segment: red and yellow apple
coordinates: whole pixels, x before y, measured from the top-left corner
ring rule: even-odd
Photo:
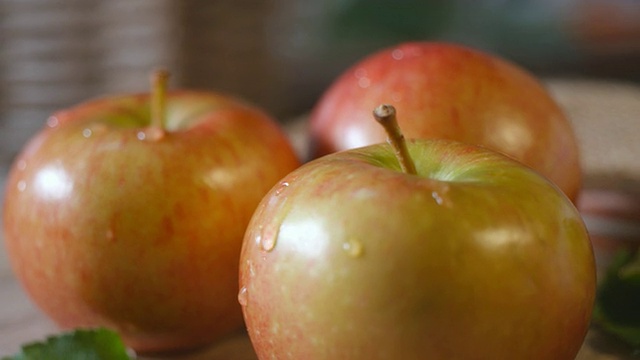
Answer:
[[[26,145],[13,164],[7,181],[4,208],[4,228],[7,250],[15,273],[37,305],[63,328],[106,326],[117,330],[129,346],[143,352],[177,350],[205,344],[243,327],[241,309],[237,303],[238,261],[243,235],[252,213],[263,196],[278,180],[298,166],[299,162],[286,136],[270,117],[255,107],[225,95],[205,92],[173,91],[158,99],[161,105],[152,107],[149,94],[115,96],[94,100],[54,114],[43,129]],[[159,114],[150,114],[152,108],[161,110]]]
[[[260,359],[352,359],[418,359],[567,360],[575,357],[586,335],[593,305],[596,280],[593,253],[582,219],[570,200],[550,181],[521,163],[485,148],[444,139],[419,139],[408,142],[405,153],[414,161],[416,174],[402,171],[392,149],[384,143],[330,154],[307,163],[282,179],[262,200],[246,232],[240,260],[240,299],[250,338]]]
[[[403,43],[377,52],[355,64],[334,81],[316,104],[310,116],[310,133],[312,157],[384,141],[385,135],[381,128],[370,120],[370,110],[382,102],[394,105],[400,110],[400,124],[408,138],[442,138],[483,146],[507,155],[531,167],[554,182],[574,201],[582,184],[578,146],[571,124],[559,106],[538,79],[521,67],[496,56],[454,44],[426,42]]]

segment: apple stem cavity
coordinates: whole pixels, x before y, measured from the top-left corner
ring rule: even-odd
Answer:
[[[373,115],[377,122],[381,124],[387,134],[388,142],[393,148],[397,159],[403,172],[410,174],[417,174],[414,162],[410,155],[407,147],[405,138],[401,131],[396,118],[396,109],[392,105],[382,104],[375,108],[373,112]]]
[[[168,81],[170,75],[168,71],[164,69],[159,69],[154,71],[151,77],[151,127],[164,131],[165,127],[166,109],[166,104]]]

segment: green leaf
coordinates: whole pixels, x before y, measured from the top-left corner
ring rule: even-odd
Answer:
[[[27,344],[22,347],[21,351],[13,356],[1,358],[4,360],[81,360],[131,360],[126,348],[118,334],[108,329],[101,328],[99,329],[81,329],[58,335],[49,337],[43,342],[36,342]]]
[[[593,319],[595,323],[601,326],[603,330],[621,339],[636,349],[640,349],[640,252],[633,253],[626,251],[618,253],[608,270],[598,288]]]

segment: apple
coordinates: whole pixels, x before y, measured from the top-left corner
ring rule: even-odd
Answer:
[[[46,126],[31,139],[14,161],[6,184],[3,222],[7,251],[16,275],[34,302],[62,328],[105,326],[117,330],[128,345],[140,352],[159,352],[186,349],[209,343],[243,327],[241,309],[237,302],[238,260],[244,232],[252,214],[264,194],[281,178],[300,164],[285,134],[270,116],[252,105],[224,94],[182,90],[166,91],[166,73],[158,72],[153,94],[122,95],[96,99],[56,113],[47,120]]]
[[[442,139],[415,139],[394,149],[382,143],[335,153],[310,161],[282,179],[261,201],[247,229],[240,258],[240,290],[238,294],[250,338],[260,359],[425,359],[566,360],[575,358],[588,329],[596,285],[593,251],[579,213],[559,188],[535,171],[499,153],[478,146]],[[390,106],[375,110],[383,123],[393,118]],[[402,135],[391,135],[394,144],[402,144]]]
[[[408,138],[442,138],[484,146],[512,157],[536,170],[558,185],[572,200],[576,200],[582,182],[578,144],[570,122],[547,90],[533,75],[517,65],[493,55],[459,45],[433,42],[412,42],[385,49],[370,55],[352,66],[336,79],[317,102],[310,116],[311,157],[318,157],[333,152],[381,142],[386,138],[382,129],[370,120],[369,110],[381,103],[388,103],[401,109],[400,125]]]

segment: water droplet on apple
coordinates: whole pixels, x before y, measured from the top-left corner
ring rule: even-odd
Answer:
[[[400,49],[394,49],[391,54],[392,58],[396,60],[400,60],[404,58],[404,51]]]
[[[266,237],[262,238],[261,242],[261,246],[262,250],[269,252],[273,250],[275,248],[276,242],[276,237],[274,236],[268,236],[270,237]]]
[[[275,191],[275,195],[278,196],[281,194],[288,188],[289,184],[288,182],[281,182],[278,187],[277,187]]]
[[[371,83],[371,80],[367,77],[363,77],[358,79],[358,85],[359,87],[364,89],[369,87]]]
[[[21,171],[24,171],[26,169],[27,165],[26,161],[24,160],[19,160],[16,164],[17,169]]]
[[[17,187],[18,191],[22,192],[26,189],[27,185],[25,181],[24,180],[20,180],[19,182],[18,180]]]
[[[54,128],[58,126],[59,122],[58,118],[54,116],[50,116],[46,121],[46,125],[51,128]]]
[[[345,252],[350,256],[355,258],[358,257],[362,256],[363,252],[364,252],[364,248],[361,242],[352,239],[344,243],[343,243],[342,247]]]
[[[444,199],[442,198],[438,192],[434,191],[432,191],[432,197],[436,202],[438,205],[442,205],[444,203]]]
[[[239,302],[241,306],[247,306],[248,302],[248,291],[246,287],[244,286],[242,286],[238,294],[238,302]]]
[[[367,77],[367,73],[366,69],[360,68],[355,70],[354,75],[358,80],[358,86],[362,88],[367,88],[371,85],[371,81],[369,77]]]
[[[83,129],[82,134],[85,138],[87,138],[91,137],[92,133],[92,130],[88,128],[84,128],[86,129]]]
[[[136,137],[140,140],[145,140],[146,138],[146,133],[143,131],[139,131],[136,135]]]
[[[261,235],[259,235],[260,239],[260,245],[262,250],[269,252],[273,250],[276,246],[277,240],[279,233],[279,226],[273,223],[267,225],[263,230]]]

